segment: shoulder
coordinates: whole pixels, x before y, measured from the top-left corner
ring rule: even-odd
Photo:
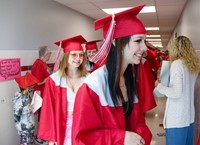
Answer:
[[[184,65],[182,61],[183,60],[178,59],[178,60],[173,61],[171,65],[172,68],[179,69],[184,67]]]
[[[53,83],[56,85],[54,86],[59,86],[65,88],[66,88],[66,77],[62,77],[60,74],[60,71],[59,70],[50,75],[46,83],[48,82],[49,83]]]
[[[90,74],[88,75],[83,83],[85,83],[89,85],[93,84],[92,85],[98,84],[98,82],[103,82],[105,79],[107,75],[107,70],[105,66],[103,66],[101,67]]]
[[[22,95],[20,92],[16,92],[12,100],[13,101],[14,101],[20,98]]]

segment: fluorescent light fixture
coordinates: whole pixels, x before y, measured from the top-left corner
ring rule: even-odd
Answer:
[[[147,13],[156,12],[155,6],[145,6],[141,11],[140,13]]]
[[[132,8],[133,7],[128,7],[124,8],[115,8],[101,9],[108,14],[113,14],[121,12]],[[156,12],[155,7],[156,6],[146,6],[139,12],[142,13],[147,13]]]
[[[151,44],[155,47],[163,47],[162,44]]]
[[[145,27],[146,30],[159,30],[159,27]]]
[[[152,42],[156,41],[156,42],[160,41],[161,43],[161,39],[146,39],[146,41],[154,41]]]
[[[148,42],[151,44],[162,44],[162,42]]]
[[[159,35],[148,35],[145,37],[150,38],[156,37],[156,38],[161,36]]]

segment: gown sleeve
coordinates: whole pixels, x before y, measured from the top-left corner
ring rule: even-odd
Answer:
[[[145,113],[140,112],[139,117],[139,118],[136,128],[136,133],[140,135],[141,135],[141,136],[145,141],[145,145],[150,145],[152,137],[152,133],[151,132],[147,126],[145,122]]]
[[[153,83],[150,78],[151,77],[153,77],[149,74],[147,74],[148,70],[147,71],[148,67],[147,69],[141,62],[139,65],[139,76],[137,86],[138,84],[137,90],[138,88],[138,94],[140,102],[141,105],[142,103],[142,112],[144,113],[152,109],[157,106],[155,100],[154,95],[153,97],[153,92],[154,86],[151,84]]]
[[[38,137],[45,140],[52,141],[56,141],[55,132],[55,98],[55,90],[54,92],[55,85],[51,78],[48,78],[46,82],[44,90],[43,101],[41,110],[41,114],[40,118],[39,123]]]
[[[124,144],[125,130],[122,130],[116,127],[117,128],[105,128],[100,114],[99,111],[101,111],[101,109],[97,107],[101,106],[99,99],[99,96],[93,91],[85,84],[83,84],[79,89],[76,96],[74,111],[73,117],[72,138],[73,139],[72,143],[75,145],[120,145]]]

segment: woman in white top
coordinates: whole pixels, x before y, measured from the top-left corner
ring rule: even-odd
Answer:
[[[47,80],[44,91],[42,108],[40,121],[38,135],[39,138],[49,141],[49,145],[54,145],[56,142],[56,145],[71,145],[71,137],[72,119],[74,104],[75,96],[78,89],[81,85],[85,77],[86,77],[87,71],[85,67],[85,63],[86,59],[81,44],[87,41],[80,35],[56,42],[54,43],[63,48],[64,54],[61,62],[59,70],[51,75]]]
[[[169,88],[160,83],[158,79],[155,84],[158,91],[163,94],[167,97],[167,101],[166,105],[164,118],[163,123],[164,127],[166,130],[166,145],[192,145],[193,143],[194,119],[195,115],[194,106],[194,88],[198,73],[200,69],[200,65],[198,57],[192,45],[191,41],[186,36],[180,36],[175,39],[170,48],[169,52],[171,64],[170,73],[170,81]]]

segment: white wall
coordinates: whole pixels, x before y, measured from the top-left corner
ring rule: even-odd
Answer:
[[[96,39],[102,39],[101,31],[97,32],[94,31],[93,22],[94,20],[76,12],[52,0],[1,0],[0,5],[0,31],[1,29],[0,37],[0,58],[21,58],[21,66],[28,65],[32,65],[34,61],[38,56],[38,47],[42,45],[47,45],[51,47],[54,51],[50,63],[54,62],[54,59],[56,54],[57,46],[53,44],[55,41],[59,40],[80,34],[88,40],[88,41]],[[18,91],[18,87],[14,80],[10,80],[6,81],[0,82],[0,145],[19,145],[19,137],[14,127],[12,104],[11,99],[16,91]],[[26,73],[23,71],[22,75]]]
[[[181,17],[174,31],[174,33],[172,37],[171,36],[171,41],[174,37],[175,33],[177,33],[177,36],[182,35],[184,35],[190,38],[192,42],[194,47],[197,51],[198,53],[200,50],[200,16],[200,8],[199,10],[200,1],[198,0],[188,0],[188,1],[185,7]],[[169,43],[168,46],[169,48]]]

